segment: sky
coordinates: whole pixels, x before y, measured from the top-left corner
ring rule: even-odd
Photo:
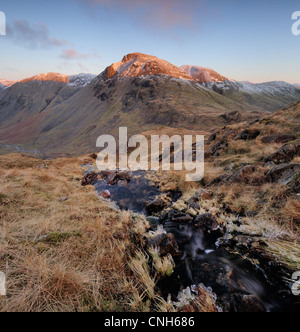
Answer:
[[[0,0],[0,10],[6,14],[6,36],[0,36],[0,78],[18,80],[46,72],[58,72],[64,74],[75,74],[83,72],[99,74],[108,66],[120,60],[128,53],[139,52],[154,55],[178,66],[186,64],[212,68],[224,76],[237,80],[259,82],[278,80],[293,83],[300,83],[300,36],[292,35],[292,14],[296,11],[300,11],[300,0],[148,0],[54,0],[50,1],[32,0]]]

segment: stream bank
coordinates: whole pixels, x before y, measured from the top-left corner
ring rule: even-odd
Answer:
[[[150,230],[156,235],[147,240],[147,245],[142,249],[146,251],[150,248],[158,248],[159,252],[162,257],[172,256],[175,264],[174,271],[169,276],[157,277],[157,286],[164,298],[174,303],[182,298],[182,294],[188,293],[190,298],[199,297],[199,287],[210,293],[219,311],[232,312],[266,312],[299,311],[299,307],[295,306],[298,299],[291,294],[291,284],[285,281],[291,277],[291,272],[263,249],[266,245],[264,238],[251,236],[238,231],[241,221],[233,219],[226,224],[221,224],[216,216],[210,213],[202,214],[197,212],[206,194],[203,190],[198,191],[186,204],[186,208],[174,209],[174,203],[181,197],[179,192],[163,192],[148,179],[146,172],[106,172],[94,173],[91,168],[86,171],[82,185],[93,184],[97,192],[103,199],[114,201],[123,210],[129,210],[146,216],[150,226]],[[193,310],[184,300],[180,310]],[[235,228],[229,227],[230,222]]]

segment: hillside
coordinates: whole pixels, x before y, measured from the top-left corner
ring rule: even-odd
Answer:
[[[130,135],[164,126],[174,128],[209,131],[230,124],[253,120],[270,112],[292,104],[300,99],[300,90],[284,82],[275,82],[260,84],[242,83],[231,81],[211,70],[198,68],[196,72],[202,74],[207,83],[200,83],[179,68],[159,58],[139,53],[132,53],[108,67],[100,75],[82,74],[70,76],[53,73],[41,74],[22,81],[1,92],[0,99],[0,144],[17,145],[20,150],[37,149],[48,155],[67,154],[73,155],[94,151],[97,137],[103,134],[118,135],[118,127],[127,126]],[[189,69],[188,73],[192,75],[194,67],[185,66],[185,70]],[[5,154],[10,147],[2,145],[1,151]]]
[[[209,128],[219,127],[234,121],[242,121],[246,119],[252,119],[262,114],[257,109],[248,107],[231,100],[199,85],[195,82],[178,79],[167,76],[159,76],[128,78],[115,77],[107,80],[104,73],[88,85],[80,89],[67,86],[57,82],[29,82],[29,86],[17,85],[6,91],[4,96],[0,102],[1,115],[0,120],[0,140],[9,143],[33,146],[46,153],[83,153],[89,151],[94,151],[97,137],[102,134],[117,134],[119,126],[128,126],[130,134],[134,134],[161,126],[205,130]],[[39,95],[32,97],[31,88]],[[20,94],[16,93],[16,89],[20,89]],[[24,92],[28,91],[25,97]]]

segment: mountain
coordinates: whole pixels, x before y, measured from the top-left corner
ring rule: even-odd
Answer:
[[[115,76],[126,77],[141,77],[151,75],[168,75],[168,76],[190,80],[192,78],[184,72],[184,71],[168,62],[153,56],[148,55],[140,53],[133,53],[125,56],[121,62],[114,63],[106,69],[106,78],[111,78]]]
[[[56,73],[44,73],[37,75],[20,81],[20,83],[24,83],[36,81],[42,81],[40,82],[50,81],[55,82],[68,83],[69,81],[69,76]]]
[[[0,84],[6,87],[9,87],[16,83],[17,81],[8,80],[4,79],[0,79]]]
[[[292,85],[298,89],[300,89],[300,84],[294,84]]]
[[[92,80],[96,78],[97,75],[91,74],[87,74],[81,73],[81,74],[69,76],[68,86],[79,87],[83,87],[89,84]]]
[[[139,53],[134,53],[126,56],[120,61],[109,66],[98,76],[83,74],[72,76],[66,76],[58,74],[43,74],[24,80],[1,92],[0,105],[0,143],[21,145],[26,148],[36,148],[51,156],[62,154],[73,155],[94,152],[97,137],[104,134],[112,134],[117,138],[119,127],[124,126],[128,127],[129,135],[165,127],[208,131],[214,128],[221,128],[229,124],[253,120],[265,115],[270,108],[276,108],[278,104],[291,105],[296,98],[296,90],[300,101],[300,91],[284,84],[271,83],[257,88],[259,92],[247,89],[249,83],[232,82],[228,80],[200,83],[176,66],[158,58]]]
[[[211,69],[197,66],[184,65],[179,68],[182,70],[196,81],[200,83],[202,83],[223,82],[224,80],[228,80],[227,78],[219,74],[215,71]]]
[[[244,104],[248,104],[265,110],[265,111],[272,112],[282,109],[300,100],[300,90],[288,83],[279,81],[256,84],[248,82],[240,82],[226,80],[222,82],[207,83],[205,86],[214,91],[222,95]]]
[[[257,107],[269,112],[273,112],[292,104],[300,100],[300,87],[283,82],[270,82],[259,84],[252,83],[247,81],[240,82],[229,79],[223,76],[211,69],[194,66],[185,65],[179,68],[189,75],[196,81],[202,84],[206,87],[222,95],[244,104],[248,104],[252,106]]]

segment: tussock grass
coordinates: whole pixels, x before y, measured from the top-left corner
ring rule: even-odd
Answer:
[[[155,297],[155,283],[148,274],[146,279],[135,260],[136,244],[132,240],[133,234],[136,242],[141,237],[147,228],[146,221],[140,220],[138,216],[134,217],[129,213],[115,211],[97,196],[93,187],[82,187],[80,183],[82,158],[60,159],[47,162],[47,168],[43,167],[44,161],[18,155],[7,155],[0,158],[1,175],[0,194],[0,271],[6,272],[7,282],[7,298],[0,301],[0,311],[26,312],[47,311],[132,311],[136,309],[132,304],[135,298],[142,295],[144,291],[139,285],[143,284],[147,285],[147,294],[150,299]]]

